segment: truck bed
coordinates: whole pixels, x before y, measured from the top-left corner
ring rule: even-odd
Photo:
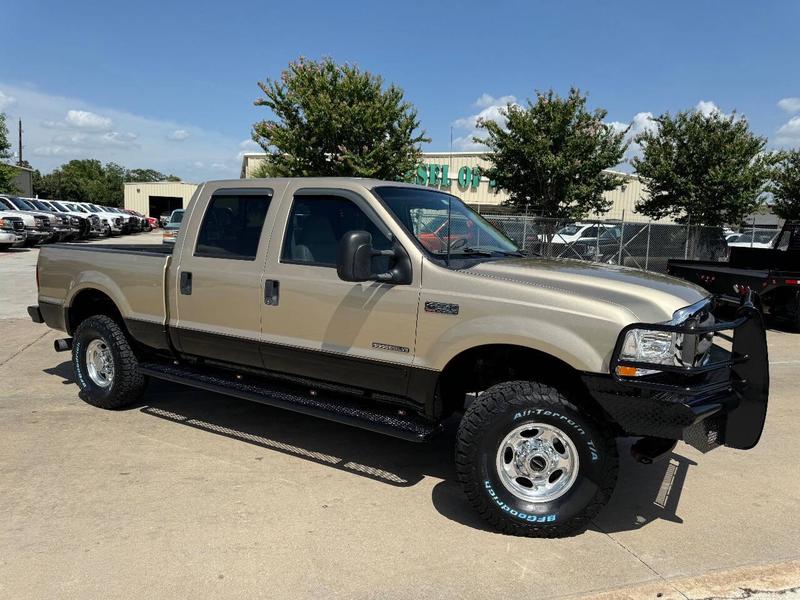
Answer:
[[[48,305],[43,312],[48,312],[56,324],[47,323],[54,328],[68,330],[67,309],[72,306],[83,292],[104,295],[114,303],[129,328],[147,328],[163,330],[167,318],[166,279],[172,253],[172,247],[157,245],[131,245],[55,244],[41,248],[38,261],[39,295],[39,305]]]

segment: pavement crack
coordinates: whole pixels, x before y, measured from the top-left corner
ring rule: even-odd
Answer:
[[[597,530],[605,535],[639,562],[659,579],[665,585],[687,600],[690,599],[681,590],[677,588],[653,567],[644,560],[626,545],[609,533],[600,528],[596,522],[592,521],[592,523]]]
[[[17,356],[21,354],[37,342],[44,338],[51,330],[47,330],[39,336],[29,343],[25,345],[16,352],[1,362],[0,361],[0,366],[4,365],[13,359]]]

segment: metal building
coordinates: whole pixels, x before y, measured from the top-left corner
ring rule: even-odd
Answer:
[[[187,207],[199,184],[184,182],[135,182],[124,184],[124,205],[125,209],[131,209],[149,216],[157,218],[164,213],[169,213],[173,210]]]
[[[480,211],[491,209],[505,203],[508,198],[508,194],[495,188],[492,181],[480,174],[488,165],[483,152],[424,152],[422,157],[423,162],[411,176],[411,180],[418,184],[438,188],[453,194]],[[613,202],[608,212],[597,215],[590,215],[591,218],[633,221],[648,221],[649,219],[635,212],[636,202],[646,193],[638,177],[634,175],[623,173],[617,173],[625,178],[626,182],[624,186],[606,193],[605,196]],[[265,160],[265,153],[245,153],[242,159],[241,178],[251,178],[254,172]],[[669,223],[671,219],[663,219],[661,223]]]

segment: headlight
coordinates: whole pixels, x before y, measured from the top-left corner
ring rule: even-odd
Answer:
[[[13,223],[12,221],[1,218],[0,219],[0,229],[13,229]]]
[[[630,361],[677,366],[694,366],[706,362],[712,343],[713,334],[688,334],[666,331],[642,329],[633,329],[627,332],[618,358]],[[697,326],[713,325],[715,319],[708,309],[709,305],[708,299],[695,304],[675,311],[672,319],[664,324],[678,326],[687,325],[690,320],[694,320]],[[658,369],[642,369],[625,366],[617,366],[617,374],[625,376],[642,376],[658,372]]]

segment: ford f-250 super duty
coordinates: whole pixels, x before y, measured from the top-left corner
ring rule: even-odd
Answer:
[[[650,462],[682,440],[705,452],[719,445],[748,450],[759,441],[766,414],[769,383],[766,338],[756,294],[749,294],[729,321],[715,318],[715,301],[701,288],[685,281],[621,267],[523,256],[511,241],[450,194],[403,183],[339,178],[212,181],[200,186],[188,208],[174,246],[52,246],[41,249],[38,262],[39,304],[28,309],[33,319],[72,336],[55,342],[56,350],[70,350],[79,385],[88,403],[113,410],[140,399],[149,378],[164,379],[305,413],[415,441],[424,441],[439,431],[443,418],[463,412],[456,438],[456,472],[469,501],[487,521],[503,532],[553,538],[582,530],[611,496],[618,470],[617,436],[638,436],[631,450],[641,462]],[[443,220],[471,222],[459,235],[429,226]],[[432,229],[442,243],[429,243]]]

